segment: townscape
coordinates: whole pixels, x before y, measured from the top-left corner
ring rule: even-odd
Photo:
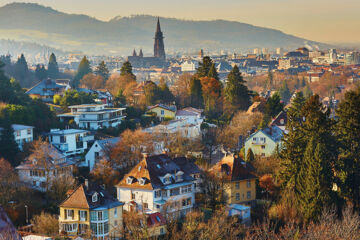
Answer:
[[[360,239],[360,50],[330,46],[320,47],[310,41],[292,48],[281,46],[275,48],[261,47],[237,51],[199,49],[190,53],[166,53],[166,29],[162,25],[162,17],[157,17],[151,24],[154,34],[152,54],[135,45],[129,56],[94,55],[83,53],[56,54],[51,52],[14,56],[9,53],[0,55],[0,239],[97,239],[247,239]]]

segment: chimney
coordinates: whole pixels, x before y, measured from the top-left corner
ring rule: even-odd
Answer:
[[[84,184],[86,188],[87,191],[89,188],[89,186],[88,179],[86,179],[84,180]]]

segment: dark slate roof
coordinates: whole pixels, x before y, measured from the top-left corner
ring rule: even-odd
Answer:
[[[43,80],[31,88],[25,93],[30,94],[36,94],[43,95],[45,94],[44,89],[47,89],[47,94],[53,93],[51,94],[56,94],[57,91],[53,91],[50,89],[65,89],[66,87],[66,86],[58,84],[53,80],[49,78],[44,80]]]
[[[96,143],[100,145],[99,146],[103,149],[106,148],[104,147],[110,145],[112,146],[119,142],[121,138],[119,137],[115,137],[113,138],[109,138],[101,140],[97,140]]]
[[[183,172],[190,175],[193,174],[200,173],[200,169],[193,161],[188,159],[185,157],[177,157],[179,158],[174,158],[173,161],[180,167]]]

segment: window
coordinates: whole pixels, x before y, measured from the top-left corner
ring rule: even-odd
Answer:
[[[251,186],[251,181],[249,179],[247,182],[247,187],[250,188]]]
[[[143,203],[143,207],[144,209],[148,209],[148,203]]]
[[[160,209],[160,205],[158,203],[156,206],[157,209]]]
[[[239,189],[240,187],[239,181],[238,183],[237,181],[235,185],[236,189]]]
[[[256,136],[255,138],[254,136],[253,141],[256,142],[257,140]]]
[[[240,193],[236,193],[236,200],[240,200]]]
[[[156,220],[159,222],[161,222],[161,220],[159,216],[156,216]]]
[[[247,198],[250,199],[251,197],[251,191],[248,191],[247,194]]]
[[[161,194],[163,197],[167,197],[167,190],[163,190]]]
[[[261,148],[264,149],[265,149],[265,145],[262,145]]]
[[[161,115],[164,115],[164,110],[161,110]]]
[[[115,220],[114,223],[115,226],[119,225],[118,224],[117,220]]]
[[[187,193],[193,192],[192,191],[192,185],[186,185],[188,186],[181,187],[181,192],[182,194]]]
[[[27,134],[30,135],[32,134],[32,129],[27,129]]]
[[[180,188],[173,188],[175,189],[171,189],[170,192],[170,196],[175,196],[180,194]]]
[[[95,192],[92,196],[92,202],[97,202],[98,200],[98,194],[96,193]]]
[[[161,197],[161,190],[158,190],[154,192],[155,196],[155,198],[157,198]]]
[[[98,221],[102,221],[103,219],[103,213],[104,212],[101,211],[97,212],[97,217]]]
[[[135,193],[131,192],[131,199],[135,199]]]
[[[21,132],[20,131],[16,131],[16,136],[20,136],[21,134]]]
[[[164,234],[164,228],[160,228],[160,234]]]
[[[117,208],[115,208],[114,211],[114,217],[117,218]]]
[[[85,211],[79,210],[80,221],[87,221],[87,212]]]
[[[65,224],[64,227],[66,232],[73,232],[77,231],[77,224],[75,223],[73,224]]]
[[[66,219],[72,219],[73,221],[74,217],[74,210],[66,209],[64,210],[65,218]]]

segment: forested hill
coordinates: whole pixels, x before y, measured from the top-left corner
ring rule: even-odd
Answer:
[[[110,53],[127,54],[131,53],[133,48],[143,48],[146,53],[151,54],[153,46],[153,40],[157,17],[145,15],[136,15],[129,17],[117,17],[109,21],[101,21],[85,15],[66,14],[47,7],[31,3],[11,3],[0,8],[0,38],[35,42],[66,50],[79,50],[89,53]],[[272,29],[259,27],[243,23],[223,20],[201,21],[182,20],[171,18],[161,18],[161,26],[165,36],[165,44],[167,49],[182,50],[195,50],[201,48],[210,50],[229,49],[239,49],[259,47],[266,47],[271,48],[276,47],[293,48],[302,46],[306,40]],[[323,46],[321,43],[309,42]]]

